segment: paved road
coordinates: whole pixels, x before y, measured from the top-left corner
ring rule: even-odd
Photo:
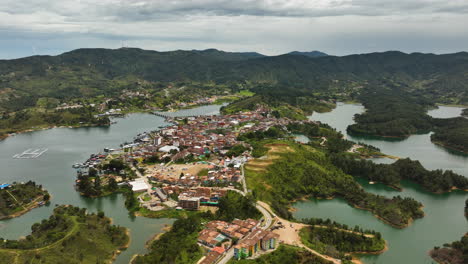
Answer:
[[[264,219],[263,223],[261,223],[260,227],[265,230],[266,229],[268,229],[271,225],[273,220],[271,215],[263,206],[258,203],[256,203],[256,207],[263,215],[263,219]]]
[[[244,165],[242,165],[241,168],[241,178],[243,187],[243,191],[246,195],[247,193],[247,187],[245,177],[244,169]]]

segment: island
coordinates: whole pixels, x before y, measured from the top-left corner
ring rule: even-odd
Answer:
[[[371,161],[363,159],[357,159],[353,156],[347,153],[343,154],[336,154],[331,156],[332,163],[346,173],[357,177],[361,177],[372,182],[380,182],[398,190],[401,190],[401,180],[409,180],[419,184],[426,190],[435,193],[443,193],[457,190],[468,191],[468,178],[449,170],[436,170],[430,171],[424,168],[419,161],[412,160],[408,158],[398,160],[391,164],[377,164]]]
[[[468,263],[468,232],[458,241],[451,243],[444,244],[443,247],[435,247],[428,253],[437,263],[444,264],[461,264]]]
[[[20,216],[37,207],[45,204],[49,202],[50,198],[50,194],[39,185],[32,181],[29,181],[25,183],[18,183],[14,182],[11,184],[4,184],[0,185],[0,219],[14,218]]]
[[[125,249],[128,245],[129,241],[128,231],[125,228],[113,225],[111,219],[105,217],[104,212],[94,213],[87,213],[86,210],[71,206],[59,206],[54,209],[53,215],[49,218],[31,226],[31,234],[22,239],[16,240],[8,240],[0,239],[0,259],[6,263],[18,264],[33,261],[44,263],[110,263],[120,251]]]

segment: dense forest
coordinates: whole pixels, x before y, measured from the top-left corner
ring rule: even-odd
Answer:
[[[330,155],[331,162],[346,173],[353,176],[362,177],[370,181],[380,182],[396,188],[400,188],[400,183],[402,179],[410,180],[419,184],[425,189],[431,192],[439,193],[448,192],[455,188],[463,190],[468,190],[468,179],[461,175],[457,174],[450,170],[445,171],[441,170],[436,170],[430,171],[424,168],[419,161],[415,161],[408,158],[404,159],[400,159],[391,164],[377,164],[371,161],[362,159],[356,159],[354,156],[343,154]]]
[[[256,90],[266,89],[271,90],[269,86],[277,84],[307,91],[322,91],[358,93],[361,88],[376,84],[397,84],[405,89],[421,91],[429,98],[437,98],[441,103],[450,102],[463,103],[468,101],[466,96],[462,93],[467,87],[464,75],[468,59],[468,53],[439,55],[418,53],[408,54],[397,52],[374,53],[339,57],[332,56],[312,57],[291,54],[269,57],[254,53],[232,53],[215,50],[158,52],[131,48],[124,48],[116,50],[98,49],[79,49],[56,56],[36,56],[19,59],[0,61],[0,89],[5,91],[2,95],[7,107],[34,104],[39,97],[68,98],[110,94],[125,88],[137,86],[144,81],[151,83],[182,81],[186,80],[231,84],[242,83],[247,84],[258,83]]]
[[[279,263],[290,264],[331,264],[332,262],[325,260],[302,248],[285,245],[280,245],[276,250],[268,254],[263,255],[255,259],[231,260],[228,264],[275,264]]]
[[[363,92],[359,99],[366,108],[366,112],[356,115],[354,119],[356,123],[348,127],[348,133],[356,135],[370,135],[399,137],[405,137],[412,134],[429,132],[432,127],[431,117],[426,114],[427,109],[433,105],[423,97],[413,95],[399,88],[385,90],[374,90],[368,89]]]
[[[43,189],[41,185],[37,185],[35,182],[29,181],[25,183],[14,183],[6,188],[0,189],[0,219],[10,217],[15,214],[29,209],[33,205],[30,203],[34,202],[37,203],[42,201],[47,202],[49,201],[50,197],[49,193]]]
[[[356,115],[354,119],[356,123],[347,128],[348,133],[355,135],[364,135],[390,137],[407,137],[413,134],[420,133],[434,132],[431,136],[431,141],[444,146],[464,152],[468,152],[468,121],[465,117],[447,118],[433,118],[426,113],[428,109],[436,107],[433,100],[431,100],[419,92],[413,91],[409,92],[399,87],[392,86],[388,89],[377,90],[365,89],[358,98],[366,108],[366,112]]]
[[[197,239],[198,233],[201,229],[201,220],[199,216],[195,215],[187,218],[175,221],[170,231],[163,234],[151,244],[149,253],[136,257],[131,264],[158,263],[166,263],[189,264],[195,263],[201,258],[203,253],[201,248],[197,245]]]
[[[15,240],[8,240],[0,239],[0,258],[8,263],[13,263],[15,258],[17,263],[25,263],[34,260],[41,263],[85,263],[87,264],[102,263],[110,261],[115,252],[119,249],[124,249],[128,243],[129,239],[125,228],[117,226],[111,224],[111,220],[101,212],[97,214],[87,214],[85,209],[71,206],[60,206],[54,209],[53,216],[31,226],[31,234],[27,235],[25,239]]]
[[[434,247],[434,249],[430,251],[430,255],[433,259],[439,263],[450,264],[464,264],[468,263],[468,233],[462,237],[460,241],[456,241],[452,243],[448,244],[444,244],[443,247]]]
[[[404,198],[397,196],[390,199],[385,197],[365,192],[352,176],[347,175],[333,165],[327,155],[317,149],[288,142],[289,147],[294,150],[278,155],[281,157],[263,171],[246,168],[247,185],[252,189],[254,197],[260,200],[269,202],[274,210],[281,216],[285,218],[291,218],[291,214],[288,210],[290,202],[305,196],[311,196],[320,198],[341,197],[353,206],[370,211],[388,223],[398,227],[405,227],[413,219],[423,217],[422,204],[411,198]]]
[[[434,132],[431,136],[431,141],[437,144],[440,144],[446,147],[468,153],[468,120],[464,117],[456,117],[458,118],[440,119],[434,119],[434,123],[435,127]]]
[[[217,211],[215,215],[216,219],[227,221],[231,221],[236,218],[241,219],[247,219],[249,218],[258,219],[262,216],[260,212],[256,209],[255,205],[255,201],[252,197],[248,196],[244,196],[237,192],[233,191],[228,191],[226,195],[220,198]]]

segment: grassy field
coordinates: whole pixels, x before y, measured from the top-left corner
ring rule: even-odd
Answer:
[[[3,244],[0,250],[0,260],[4,263],[27,263],[31,264],[38,263],[83,263],[87,264],[106,263],[111,263],[113,258],[118,250],[126,248],[129,238],[124,227],[120,227],[112,226],[110,219],[102,215],[90,214],[85,215],[81,214],[70,214],[67,211],[63,216],[70,225],[64,230],[54,230],[53,228],[43,231],[46,233],[37,238],[44,246],[30,248],[26,249],[12,248],[7,248],[16,243]],[[60,239],[48,242],[46,240],[58,235]],[[27,237],[36,237],[33,231],[33,235]],[[57,217],[56,212],[53,217]],[[49,225],[53,225],[51,221]]]
[[[264,157],[255,159],[250,161],[246,164],[246,169],[252,171],[257,172],[261,172],[266,171],[267,167],[272,164],[273,164],[275,160],[279,159],[281,157],[280,154],[282,154],[290,152],[294,152],[294,150],[289,144],[281,142],[277,143],[273,143],[263,145],[268,148],[267,154]]]

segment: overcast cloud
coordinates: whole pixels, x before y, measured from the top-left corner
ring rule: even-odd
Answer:
[[[123,45],[157,50],[194,49],[216,48],[231,51],[256,51],[269,55],[279,54],[295,50],[318,50],[337,55],[392,50],[444,53],[468,50],[468,1],[464,0],[268,0],[101,0],[0,0],[0,58],[13,58],[38,54],[55,54],[82,47],[94,47],[117,48]]]

